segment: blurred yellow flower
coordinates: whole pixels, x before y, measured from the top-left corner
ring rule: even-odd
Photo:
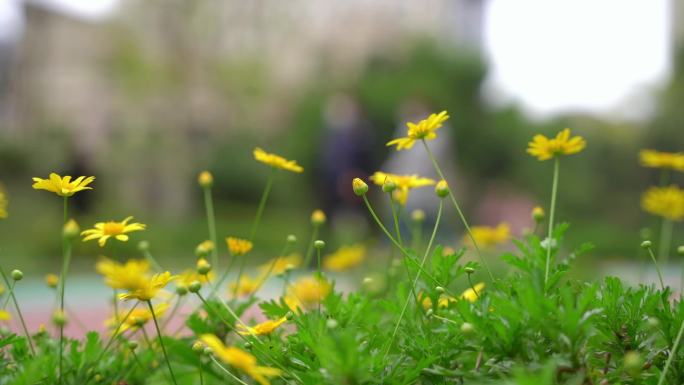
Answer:
[[[578,153],[586,147],[586,141],[580,136],[570,137],[571,133],[571,129],[567,128],[557,134],[555,138],[550,139],[543,135],[539,134],[534,136],[531,142],[528,143],[527,153],[541,161],[552,159],[559,155],[569,155]]]
[[[51,173],[48,179],[43,179],[36,177],[33,178],[34,184],[32,185],[33,189],[40,190],[46,190],[54,193],[60,196],[69,197],[82,190],[93,189],[87,186],[94,181],[95,177],[89,177],[81,176],[72,181],[71,180],[71,176],[66,176],[62,177],[55,173]]]
[[[225,363],[241,371],[251,377],[261,385],[270,385],[268,378],[281,375],[281,370],[276,368],[258,366],[256,357],[249,353],[235,347],[226,347],[219,338],[212,334],[204,334],[199,337],[202,342],[213,350],[213,354],[219,359]]]
[[[0,283],[0,296],[4,294],[5,290],[5,289],[2,283]]]
[[[302,263],[302,258],[299,254],[295,253],[288,256],[281,256],[261,265],[260,265],[259,269],[262,275],[265,275],[271,269],[271,274],[276,275],[285,273],[289,269],[298,268]]]
[[[205,257],[209,255],[214,249],[215,246],[213,242],[209,240],[206,240],[197,245],[195,252],[196,256],[201,257]]]
[[[4,310],[0,310],[0,322],[3,321],[10,321],[11,319],[12,318],[10,313]]]
[[[422,120],[417,123],[407,122],[407,136],[405,137],[395,139],[387,143],[387,146],[392,146],[397,145],[396,150],[411,149],[416,140],[432,140],[437,137],[436,130],[442,127],[442,125],[449,117],[447,111],[443,111],[438,114],[430,114],[427,118]]]
[[[471,233],[477,244],[479,246],[484,248],[491,247],[504,243],[509,240],[511,236],[510,232],[510,228],[507,223],[503,222],[494,227],[486,226],[475,226],[471,227]],[[471,242],[470,238],[467,235],[463,238],[465,243]]]
[[[99,222],[95,224],[93,229],[86,230],[81,233],[84,242],[95,239],[98,239],[98,244],[103,248],[110,237],[113,237],[117,240],[124,242],[130,238],[126,234],[131,232],[145,230],[146,225],[139,223],[127,223],[134,218],[130,215],[121,222],[112,221],[104,222]]]
[[[129,259],[123,264],[105,257],[102,257],[96,264],[96,271],[105,277],[105,284],[114,289],[132,290],[143,285],[144,281],[148,279],[149,264],[146,260],[138,259]]]
[[[237,256],[243,255],[248,253],[253,248],[253,244],[248,240],[238,238],[234,237],[226,237],[226,241],[228,249],[232,255]]]
[[[45,282],[48,287],[52,288],[56,288],[58,285],[59,281],[59,277],[55,274],[50,273],[46,275],[45,276]]]
[[[437,182],[428,178],[421,177],[415,174],[409,175],[399,175],[377,171],[369,179],[378,186],[382,186],[387,179],[391,180],[396,184],[396,188],[392,193],[393,199],[402,205],[405,205],[408,198],[409,190],[416,188],[433,185]]]
[[[320,226],[326,222],[326,217],[325,213],[321,210],[317,209],[312,212],[311,217],[310,219],[312,224],[316,226]]]
[[[666,169],[670,169],[682,172],[684,172],[684,153],[680,152],[676,153],[662,152],[649,149],[640,150],[639,156],[641,165],[645,167]]]
[[[6,194],[1,184],[0,187],[0,218],[7,218],[8,216],[7,208],[8,204],[8,200]]]
[[[303,168],[297,164],[297,162],[293,160],[288,160],[278,155],[266,152],[260,148],[256,147],[253,152],[254,158],[258,161],[272,167],[290,171],[297,173],[303,172]]]
[[[137,330],[153,319],[152,314],[148,307],[139,307],[132,310],[128,316],[128,318],[125,318],[129,311],[127,310],[119,312],[117,316],[111,318],[105,321],[105,325],[110,328],[114,329],[119,325],[119,329],[117,334],[130,329],[133,330]],[[168,303],[160,303],[154,307],[154,316],[158,319],[162,317],[168,308]]]
[[[539,206],[535,206],[532,210],[531,215],[532,219],[536,222],[541,222],[545,217],[545,212],[543,208]]]
[[[475,284],[473,288],[469,288],[462,293],[460,297],[462,299],[464,299],[472,303],[476,301],[479,297],[480,293],[484,290],[485,286],[485,283],[481,282],[476,284]]]
[[[285,316],[281,318],[276,320],[268,320],[264,322],[258,324],[253,327],[246,327],[242,325],[237,326],[239,334],[244,335],[268,335],[272,333],[277,328],[288,320]]]
[[[286,288],[285,301],[292,310],[296,310],[298,308],[309,308],[316,305],[330,294],[332,290],[332,285],[324,279],[311,276],[310,276],[300,278]]]
[[[162,289],[170,282],[178,278],[178,276],[171,275],[167,270],[166,272],[153,275],[151,278],[141,281],[138,287],[129,289],[129,292],[119,296],[120,299],[125,300],[137,299],[143,301],[148,301],[155,297],[161,289]]]
[[[684,217],[684,191],[675,185],[665,187],[651,187],[642,195],[641,204],[643,211],[675,221],[681,221]]]
[[[188,269],[180,273],[175,283],[179,287],[184,287],[186,290],[190,284],[195,281],[205,284],[214,280],[215,276],[211,270],[208,274],[199,274],[196,270],[192,269]]]
[[[198,176],[198,183],[201,187],[205,188],[210,187],[213,185],[213,176],[210,172],[205,170],[205,171],[200,172]]]
[[[229,291],[232,295],[234,292],[236,296],[240,297],[244,297],[249,296],[255,293],[258,289],[261,283],[261,279],[255,279],[246,274],[241,276],[239,282],[230,283],[229,287]]]
[[[357,266],[362,263],[365,258],[366,252],[366,247],[361,244],[354,244],[356,245],[343,246],[333,253],[324,257],[323,266],[326,270],[335,271],[344,271]]]
[[[451,302],[456,302],[456,299],[450,296],[444,295],[446,294],[441,294],[438,299],[438,308],[444,308],[448,307]],[[421,302],[423,309],[427,311],[428,309],[432,308],[433,304],[432,300],[429,296],[425,296],[422,291],[418,293],[418,297]]]

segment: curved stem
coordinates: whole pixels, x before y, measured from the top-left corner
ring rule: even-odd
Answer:
[[[213,362],[228,375],[239,383],[243,385],[249,385],[246,383],[236,376],[217,361],[215,357],[212,354],[210,357]]]
[[[302,266],[305,270],[306,269],[308,268],[311,261],[311,259],[313,255],[313,249],[314,243],[318,235],[319,230],[319,226],[314,224],[313,228],[311,238],[307,247],[307,251],[306,251],[304,263]]]
[[[208,229],[210,239],[214,246],[212,250],[212,262],[214,269],[218,269],[218,256],[216,231],[215,220],[215,214],[213,204],[213,198],[211,192],[211,187],[203,187],[204,193],[204,199],[207,219]]]
[[[658,247],[658,260],[665,266],[667,265],[669,258],[670,248],[672,239],[673,227],[673,221],[663,217],[662,223],[661,221],[660,239]]]
[[[148,306],[154,322],[155,328],[157,332],[158,338],[162,351],[168,367],[172,380],[175,385],[178,385],[174,375],[167,353],[164,342],[163,341],[161,332],[151,301],[148,300],[147,303]]]
[[[494,281],[494,277],[486,261],[482,255],[479,247],[476,240],[473,235],[469,225],[451,189],[449,189],[449,197],[457,212],[475,249],[479,259],[487,272],[491,280]],[[443,173],[429,147],[424,139],[421,140],[434,167],[436,172],[442,180],[446,180]]]
[[[658,382],[658,385],[663,385],[666,379],[668,371],[675,356],[683,335],[684,333],[684,321],[683,321],[677,334],[675,342],[670,353]]]
[[[115,339],[119,335],[121,327],[123,324],[130,316],[139,303],[137,300],[126,315],[119,321],[117,326],[100,354],[95,362],[100,361],[104,355],[111,346]]]
[[[544,288],[544,292],[546,292],[550,269],[552,242],[551,242],[553,230],[555,211],[557,191],[559,175],[559,158],[555,156],[554,161],[554,167],[551,199],[549,220],[548,227],[547,243],[546,247],[547,251],[545,269]]]
[[[423,267],[429,254],[437,232],[441,218],[442,213],[443,209],[443,200],[440,199],[440,202],[438,210],[437,216],[433,230],[426,249],[421,262],[420,267]],[[409,295],[406,300],[404,304],[398,320],[394,328],[393,332],[383,356],[383,361],[387,356],[393,344],[396,334],[410,302],[411,296]],[[421,273],[419,270],[412,282],[412,290],[414,290]]]
[[[390,205],[393,219],[396,236],[396,238],[399,244],[403,247],[403,241],[401,235],[400,228],[397,211],[395,208],[395,203],[392,198],[392,192],[388,193],[389,197]]]
[[[665,288],[663,277],[659,265],[653,252],[650,246],[647,250],[655,266],[659,279],[661,287],[661,288],[664,292]]]
[[[30,350],[33,356],[36,356],[34,345],[28,330],[17,300],[14,291],[10,291],[9,294],[12,300],[21,324],[24,334],[27,339]],[[0,265],[0,274],[6,286],[9,287],[10,285],[9,280],[3,268]]]

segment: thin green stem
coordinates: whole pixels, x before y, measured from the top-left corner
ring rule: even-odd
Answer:
[[[14,290],[16,283],[17,282],[13,280],[8,290],[10,295],[9,295],[6,297],[2,306],[2,310],[5,310],[11,298],[11,294],[15,291]]]
[[[316,250],[317,256],[317,286],[320,286],[320,280],[322,279],[321,264],[321,248],[317,246]],[[317,300],[319,317],[320,317],[321,313],[321,302],[320,297],[318,301]],[[317,290],[320,295],[320,287],[318,287]]]
[[[158,338],[162,351],[168,367],[172,380],[175,385],[178,385],[174,375],[167,353],[164,342],[163,341],[161,332],[151,301],[148,300],[147,303],[148,306],[154,322],[155,328],[157,332]]]
[[[311,259],[313,255],[314,245],[314,243],[318,236],[319,229],[319,225],[314,224],[310,240],[308,244],[307,249],[305,256],[304,264],[301,266],[305,269],[306,269],[308,268],[310,263],[311,263]]]
[[[391,210],[393,219],[396,236],[396,238],[399,244],[403,247],[403,241],[401,235],[399,221],[397,211],[395,208],[395,203],[392,198],[392,192],[388,193]]]
[[[276,264],[281,257],[284,259],[289,250],[290,243],[286,241],[286,243],[278,257],[274,258],[265,274],[261,278],[256,286],[255,290],[253,291],[252,296],[259,290],[268,279],[273,271]]]
[[[660,378],[659,377],[658,385],[664,385],[669,369],[674,358],[676,356],[677,350],[684,334],[684,321],[683,321],[677,334],[675,342],[671,350]]]
[[[658,260],[665,266],[667,265],[669,258],[673,229],[673,221],[667,218],[663,218],[661,224],[660,239],[658,247]]]
[[[22,327],[22,329],[28,342],[29,347],[33,356],[36,356],[34,345],[28,330],[17,300],[14,291],[10,291],[9,295],[11,297]],[[10,286],[10,282],[3,268],[0,265],[0,274],[6,286],[8,287]]]
[[[473,235],[469,225],[451,189],[449,189],[449,197],[457,212],[475,249],[479,259],[487,272],[491,280],[494,281],[494,277],[486,261],[482,255],[479,247],[476,240]],[[421,140],[424,146],[436,172],[442,180],[446,180],[444,175],[429,147],[424,139]]]
[[[458,323],[450,319],[443,317],[440,316],[436,314],[434,314],[431,316],[437,319],[442,320],[442,321],[451,323],[455,325],[459,325]]]
[[[161,266],[154,257],[149,250],[143,250],[143,255],[147,261],[151,264],[156,271],[164,271]]]
[[[185,296],[178,296],[176,301],[171,311],[166,319],[162,324],[161,329],[165,330],[169,323],[173,318],[179,309],[181,304],[184,297]]]
[[[653,252],[651,248],[649,247],[648,246],[647,250],[655,266],[659,279],[662,291],[666,289],[665,288],[663,277],[659,265]]]
[[[422,268],[426,261],[432,247],[440,222],[443,209],[443,200],[440,199],[440,202],[438,210],[437,216],[433,230],[426,249],[421,262],[420,267]],[[399,327],[403,318],[408,307],[410,302],[411,296],[409,295],[406,300],[404,304],[398,320],[395,325],[393,332],[383,356],[383,362],[388,354],[392,346],[397,333]],[[421,273],[419,270],[412,282],[412,290],[414,290]]]
[[[478,291],[476,290],[471,278],[471,274],[467,274],[467,279],[471,289],[475,295],[478,299],[480,298],[479,295]]]
[[[64,245],[62,270],[60,280],[59,278],[60,300],[60,312],[63,316],[65,306],[64,302],[66,279],[70,262],[72,251],[71,241],[67,239],[63,240]],[[64,322],[61,322],[59,326],[59,383],[62,383],[63,365]]]
[[[212,262],[214,269],[218,269],[218,256],[217,241],[215,221],[215,214],[213,204],[213,200],[211,192],[211,187],[208,186],[203,188],[204,192],[204,199],[207,219],[208,229],[210,239],[214,246],[212,250]]]
[[[551,260],[551,250],[553,246],[552,237],[554,221],[557,192],[559,176],[559,157],[554,157],[554,167],[551,199],[547,238],[546,251],[547,249],[545,267],[544,290],[546,293],[549,276]]]
[[[204,385],[202,363],[201,355],[198,358],[198,369],[199,373],[200,385]]]
[[[124,317],[119,321],[117,326],[100,354],[95,362],[100,361],[104,355],[108,350],[111,346],[116,338],[119,334],[121,330],[121,327],[123,324],[130,316],[139,303],[139,301],[136,301],[133,306],[132,306]]]
[[[212,354],[210,357],[213,362],[223,371],[227,374],[233,379],[237,381],[239,383],[243,385],[249,385],[236,376],[222,365],[216,359]]]

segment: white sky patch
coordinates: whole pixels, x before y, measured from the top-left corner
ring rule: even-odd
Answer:
[[[517,101],[531,114],[542,117],[556,113],[574,111],[617,115],[622,118],[642,118],[649,113],[649,96],[655,87],[666,78],[670,68],[671,43],[670,8],[668,0],[491,0],[487,3],[484,49],[491,67],[488,83],[488,94],[499,102]]]

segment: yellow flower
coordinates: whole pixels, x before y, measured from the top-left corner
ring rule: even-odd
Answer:
[[[198,176],[198,183],[201,187],[206,188],[211,187],[213,184],[213,176],[210,172],[205,170],[205,171],[200,172]]]
[[[10,321],[11,319],[12,318],[10,313],[4,310],[0,310],[0,321]]]
[[[195,252],[196,256],[201,257],[205,257],[209,255],[214,249],[215,246],[213,242],[209,240],[206,240],[197,245]]]
[[[644,211],[674,221],[681,221],[684,217],[684,191],[675,185],[665,187],[650,187],[642,196],[641,205]]]
[[[460,297],[462,299],[464,299],[472,303],[476,301],[477,300],[484,289],[485,285],[486,284],[482,282],[480,283],[475,284],[473,288],[469,288],[462,293]]]
[[[258,161],[272,167],[290,171],[297,173],[303,172],[303,168],[297,164],[297,162],[293,160],[288,160],[278,155],[266,152],[260,148],[256,147],[253,152],[254,158]]]
[[[298,254],[295,253],[288,256],[281,256],[261,265],[259,269],[262,275],[265,275],[270,269],[272,274],[276,275],[285,273],[287,270],[299,267],[302,263],[302,257]]]
[[[535,206],[532,211],[531,214],[532,219],[536,222],[541,222],[545,217],[545,212],[543,208],[539,206]]]
[[[119,333],[130,329],[133,330],[137,330],[153,319],[152,314],[148,307],[138,307],[131,311],[127,318],[125,318],[129,311],[127,310],[119,312],[117,316],[111,318],[105,321],[105,325],[113,329],[114,329],[121,323],[119,327]],[[154,307],[154,315],[158,320],[162,317],[168,308],[168,303],[160,303]]]
[[[585,140],[580,136],[570,137],[571,133],[570,129],[566,128],[557,134],[555,138],[550,139],[543,135],[538,134],[533,137],[532,141],[528,143],[527,153],[541,161],[549,160],[559,155],[569,155],[578,153],[584,149],[586,145]]]
[[[34,184],[32,185],[33,189],[40,190],[46,190],[54,193],[60,196],[69,197],[82,190],[93,189],[87,186],[94,181],[95,177],[89,177],[81,176],[72,181],[71,180],[71,176],[66,176],[62,177],[55,173],[51,173],[48,180],[35,177],[33,178]]]
[[[252,327],[246,327],[242,325],[237,326],[239,334],[244,335],[267,335],[271,334],[274,330],[287,321],[287,317],[283,317],[276,320],[268,320]]]
[[[243,255],[248,253],[253,248],[253,244],[248,240],[238,238],[234,237],[227,237],[226,240],[228,249],[232,255],[237,256]]]
[[[320,226],[326,222],[326,217],[325,213],[321,210],[317,209],[312,212],[311,217],[311,223],[316,226]]]
[[[59,281],[59,277],[55,274],[50,273],[45,276],[45,281],[47,286],[51,288],[56,288],[58,285]]]
[[[213,281],[215,277],[214,272],[211,271],[207,274],[199,274],[196,270],[192,269],[187,269],[180,274],[175,284],[179,287],[183,287],[187,289],[190,284],[195,281],[198,281],[203,284]]]
[[[470,231],[478,246],[486,248],[495,246],[499,244],[504,243],[510,239],[510,228],[508,224],[504,222],[495,227],[483,226],[473,226]],[[464,238],[464,242],[471,242],[470,237],[466,236]]]
[[[444,295],[446,294],[441,294],[438,299],[438,308],[444,308],[448,307],[451,302],[456,302],[456,299],[450,296]],[[421,302],[423,309],[427,311],[428,309],[432,308],[433,304],[432,300],[429,296],[425,296],[421,290],[418,294],[419,301],[422,298]]]
[[[229,285],[229,291],[231,294],[235,293],[238,297],[242,297],[249,296],[255,293],[259,287],[261,283],[261,279],[255,279],[246,274],[241,276],[239,282],[234,282]]]
[[[361,244],[357,244],[353,245],[340,247],[337,251],[326,256],[323,263],[323,267],[328,270],[335,271],[345,271],[361,264],[365,258],[366,252],[366,247]]]
[[[8,216],[7,208],[8,204],[8,200],[7,199],[6,194],[1,184],[0,187],[0,218],[7,218]]]
[[[96,271],[100,274],[104,276],[106,285],[114,289],[132,290],[143,285],[148,278],[149,264],[146,260],[129,259],[123,264],[104,257],[103,257],[96,263]]]
[[[173,276],[170,272],[166,271],[166,272],[157,274],[146,280],[142,281],[138,287],[129,289],[129,292],[119,296],[120,299],[124,300],[137,299],[143,301],[148,301],[155,297],[161,289],[162,289],[170,282],[178,278],[178,276]]]
[[[93,229],[86,230],[81,233],[84,242],[95,239],[98,239],[98,244],[102,247],[104,247],[108,239],[111,237],[123,242],[127,241],[130,238],[126,234],[131,232],[145,230],[146,225],[139,223],[127,223],[134,218],[130,215],[121,222],[112,221],[104,222],[99,222],[95,224]]]
[[[311,276],[303,277],[287,287],[285,301],[292,310],[296,310],[298,308],[309,308],[316,305],[328,296],[332,290],[332,285],[324,279]]]
[[[377,171],[369,179],[377,185],[382,186],[388,178],[395,183],[396,187],[392,194],[394,200],[402,205],[405,205],[408,198],[409,190],[416,188],[433,185],[437,182],[428,178],[421,177],[415,174],[409,175],[399,175]]]
[[[442,125],[449,117],[447,111],[443,111],[438,114],[432,114],[427,118],[422,120],[417,123],[407,122],[407,137],[397,138],[387,143],[387,146],[397,145],[397,150],[410,149],[414,144],[416,140],[432,140],[437,137],[436,130],[442,127]]]
[[[680,152],[677,153],[661,152],[654,150],[646,149],[639,152],[641,166],[655,168],[670,169],[682,172],[684,172],[684,153]]]
[[[258,366],[256,357],[249,353],[235,347],[226,347],[220,339],[214,335],[210,334],[204,334],[200,336],[201,341],[213,350],[213,354],[219,359],[225,363],[232,366],[246,374],[262,385],[270,385],[268,378],[281,375],[281,370],[269,367]]]

